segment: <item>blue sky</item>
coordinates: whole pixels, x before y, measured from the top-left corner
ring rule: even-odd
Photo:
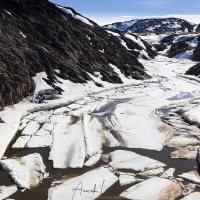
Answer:
[[[172,16],[184,18],[188,20],[193,22],[200,23],[200,0],[100,0],[102,1],[94,0],[50,0],[51,2],[59,4],[65,6],[71,7],[81,14],[95,21],[101,25],[108,23],[119,21],[124,21],[136,18],[165,16],[168,17]]]

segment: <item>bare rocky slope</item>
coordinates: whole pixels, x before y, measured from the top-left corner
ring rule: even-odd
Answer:
[[[100,72],[102,79],[112,83],[123,83],[117,73],[110,67],[110,63],[117,66],[125,76],[131,77],[135,79],[145,79],[150,77],[144,72],[144,68],[137,58],[136,51],[129,51],[121,42],[119,38],[109,33],[92,21],[82,16],[72,9],[68,8],[59,7],[46,0],[0,0],[1,5],[0,10],[0,77],[0,109],[2,109],[7,105],[16,103],[26,96],[32,89],[32,78],[37,73],[44,71],[48,74],[46,82],[58,90],[62,90],[56,86],[57,80],[55,75],[61,78],[69,80],[76,83],[84,83],[91,79],[88,73],[95,75],[95,72]],[[60,73],[56,73],[59,69]]]

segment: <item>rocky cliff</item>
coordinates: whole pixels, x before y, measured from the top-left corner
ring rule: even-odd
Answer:
[[[0,0],[1,5],[0,10],[0,89],[0,109],[2,109],[7,105],[16,103],[26,96],[32,89],[32,77],[37,73],[45,71],[47,75],[46,82],[54,88],[61,90],[56,85],[57,81],[56,76],[77,83],[84,83],[91,79],[88,73],[94,75],[99,72],[103,80],[113,83],[123,83],[120,78],[109,64],[116,65],[124,75],[137,79],[144,79],[149,77],[144,71],[142,64],[138,62],[134,51],[130,51],[122,45],[117,37],[107,32],[95,23],[79,14],[72,9],[57,6],[45,0]]]

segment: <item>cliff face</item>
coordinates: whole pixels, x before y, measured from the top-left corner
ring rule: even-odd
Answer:
[[[67,8],[59,7],[45,0],[33,1],[35,0],[1,0],[0,15],[0,98],[0,109],[2,109],[7,105],[15,103],[19,101],[31,91],[31,77],[40,72],[45,71],[48,76],[47,83],[55,88],[59,90],[56,86],[57,81],[55,75],[61,78],[69,80],[76,83],[85,83],[89,78],[88,73],[95,75],[95,72],[100,72],[102,79],[112,83],[122,83],[120,78],[109,65],[109,63],[116,65],[125,75],[137,79],[142,79],[150,77],[142,70],[144,69],[141,63],[139,63],[133,52],[129,52],[119,41],[116,37],[110,34],[93,22],[77,13],[73,9]],[[59,74],[55,71],[60,70]]]

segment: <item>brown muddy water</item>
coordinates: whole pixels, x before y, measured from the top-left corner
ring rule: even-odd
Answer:
[[[84,167],[81,169],[54,169],[52,161],[49,161],[48,159],[50,148],[16,149],[11,149],[12,146],[21,133],[19,132],[16,137],[11,143],[5,155],[9,158],[14,156],[19,157],[34,153],[39,153],[42,157],[44,163],[46,167],[46,171],[49,172],[49,178],[43,180],[41,184],[37,187],[33,188],[29,190],[21,191],[19,187],[18,190],[15,194],[10,197],[16,200],[47,200],[48,195],[48,191],[53,181],[59,180],[63,177],[70,178],[78,176],[83,174],[91,170],[106,164],[102,160],[92,167]],[[170,158],[170,153],[174,151],[174,148],[165,147],[160,151],[147,150],[141,149],[137,149],[118,147],[110,148],[103,146],[103,154],[109,153],[116,150],[125,150],[134,152],[144,156],[146,156],[164,163],[167,165],[166,169],[171,168],[175,168],[175,177],[180,174],[194,170],[199,171],[199,167],[197,159],[185,160],[187,159],[174,159]],[[133,184],[122,186],[119,185],[119,182],[117,182],[98,198],[98,200],[105,199],[126,199],[119,197],[121,193],[133,185]],[[103,123],[104,118],[110,116],[115,109],[117,104],[124,103],[128,102],[131,99],[114,99],[114,100],[101,107],[98,111],[96,109],[92,115],[96,113],[101,113],[106,112],[98,119]],[[0,185],[6,185],[14,184],[13,180],[10,178],[9,174],[0,167]],[[134,171],[128,170],[124,170],[124,172],[132,172]],[[117,134],[113,132],[114,136],[117,137]],[[199,187],[195,191],[200,191]]]

